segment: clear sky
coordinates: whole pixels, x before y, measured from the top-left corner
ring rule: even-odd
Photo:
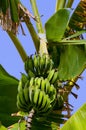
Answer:
[[[5,69],[11,74],[18,78],[19,80],[21,75],[20,72],[24,72],[24,68],[23,68],[24,66],[22,61],[20,57],[13,44],[8,36],[5,31],[4,32],[0,26],[0,64],[2,64]],[[43,15],[41,18],[44,26],[45,23],[48,19],[55,11],[55,4],[56,0],[37,0],[37,4],[39,8],[40,16]],[[73,98],[75,97],[70,96],[70,100],[71,102],[74,106],[74,111],[72,112],[75,112],[82,104],[86,102],[86,72],[84,72],[82,76],[83,76],[83,80],[79,80],[78,83],[80,86],[80,90],[76,91],[75,87],[73,90],[73,91],[79,95],[77,100],[75,99]],[[18,36],[20,40],[28,55],[34,54],[35,53],[35,49],[31,38],[30,35],[27,30],[25,25],[24,25],[26,36],[22,36],[21,31],[20,32]],[[31,12],[32,12],[29,0],[21,0],[24,4],[30,11]],[[73,7],[75,7],[79,1],[80,0],[75,0],[74,5],[73,3]],[[33,19],[32,21],[34,26],[35,26]]]

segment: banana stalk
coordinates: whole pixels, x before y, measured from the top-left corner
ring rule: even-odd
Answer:
[[[64,8],[66,3],[66,0],[56,0],[56,6],[55,11],[59,11],[57,10]]]
[[[18,51],[23,61],[24,62],[25,62],[28,56],[27,55],[25,51],[17,37],[11,32],[7,31],[7,32],[9,36],[13,42],[13,43]]]
[[[38,10],[36,3],[36,0],[30,0],[30,4],[31,3],[34,14],[37,19],[37,22],[36,22],[38,33],[44,33],[44,28],[43,30],[42,24]]]

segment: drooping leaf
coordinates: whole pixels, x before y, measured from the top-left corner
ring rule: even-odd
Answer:
[[[84,45],[81,46],[77,45],[79,46],[75,45],[74,46],[72,45],[68,45],[70,46],[65,46],[62,52],[61,53],[60,60],[60,64],[58,68],[59,74],[59,78],[63,80],[68,80],[74,78],[79,75],[80,75],[83,70],[85,69],[86,63],[86,54],[84,49]]]
[[[73,30],[77,30],[77,31],[81,30],[86,29],[86,1],[82,0],[81,0],[75,10],[74,13],[73,13],[69,23],[69,27],[73,29]]]
[[[66,9],[61,9],[58,11],[46,22],[45,27],[46,33],[46,37],[48,42],[54,42],[61,41],[62,37],[63,38],[66,28],[67,27],[70,15],[70,10]]]
[[[2,66],[0,64],[0,121],[1,121],[3,125],[7,126],[14,122],[15,120],[16,122],[16,118],[11,117],[11,114],[17,111],[16,103],[17,89],[18,83],[18,79],[17,79],[14,77],[8,74]]]
[[[61,129],[62,130],[85,130],[86,128],[86,104],[84,104],[71,118],[65,123]]]

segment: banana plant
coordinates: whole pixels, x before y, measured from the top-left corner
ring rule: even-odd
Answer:
[[[74,0],[56,0],[55,12],[46,22],[44,27],[43,27],[37,5],[36,0],[30,0],[34,17],[30,12],[22,3],[20,0],[0,0],[0,25],[6,32],[11,39],[17,50],[24,64],[25,73],[21,73],[21,77],[22,78],[18,79],[10,75],[0,64],[0,106],[1,104],[0,111],[0,130],[6,130],[4,129],[13,130],[25,130],[23,129],[32,130],[40,130],[40,125],[42,130],[57,130],[62,129],[60,130],[70,129],[70,122],[71,124],[71,129],[85,130],[82,124],[86,125],[85,124],[86,119],[84,117],[86,112],[85,107],[86,109],[86,104],[84,104],[70,119],[72,108],[73,107],[68,100],[71,93],[76,99],[78,95],[72,92],[73,87],[75,86],[77,90],[80,88],[76,82],[80,77],[82,73],[86,67],[86,41],[83,36],[84,33],[86,33],[86,2],[85,0],[81,0],[75,9],[73,11],[72,7]],[[23,35],[25,35],[25,31],[22,24],[24,21],[33,41],[36,51],[37,52],[29,56],[28,56],[21,43],[17,36],[18,32],[18,28],[20,27]],[[35,28],[30,19],[33,19],[36,24]],[[79,122],[78,127],[77,125],[76,117]],[[62,123],[64,127],[60,128],[60,126]],[[63,114],[65,109],[67,114]],[[5,100],[8,103],[5,106]]]

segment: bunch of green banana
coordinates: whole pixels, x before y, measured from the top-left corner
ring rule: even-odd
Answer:
[[[53,67],[53,61],[49,58],[51,57],[47,57],[46,54],[41,55],[43,56],[39,55],[36,55],[36,54],[32,57],[33,56],[29,57],[28,58],[25,63],[25,67],[26,73],[27,73],[29,78],[34,77],[42,77],[46,78],[49,72]]]
[[[41,78],[43,77],[39,78],[31,78],[30,82],[28,79],[27,81],[27,77],[24,76],[26,75],[23,75],[19,83],[18,90],[17,101],[17,105],[20,110],[28,112],[33,108],[37,113],[42,113],[40,114],[47,113],[52,109],[56,102],[56,90],[54,86],[50,84],[48,80],[46,79]],[[26,79],[26,83],[22,81],[24,80],[22,79]]]

